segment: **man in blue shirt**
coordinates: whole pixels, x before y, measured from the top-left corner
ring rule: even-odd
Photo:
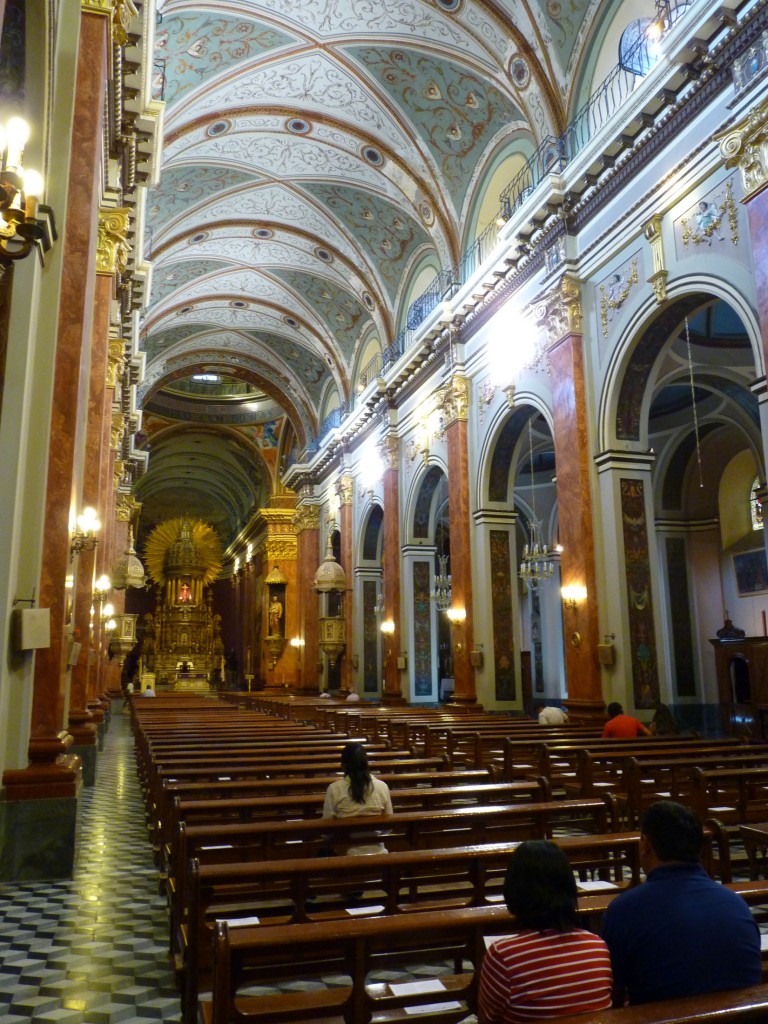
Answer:
[[[700,818],[690,809],[672,801],[659,801],[647,809],[641,825],[640,858],[647,882],[618,896],[606,910],[602,934],[610,950],[614,979],[614,1005],[636,1004],[751,986],[761,982],[760,932],[744,899],[708,877],[699,861],[704,840]]]

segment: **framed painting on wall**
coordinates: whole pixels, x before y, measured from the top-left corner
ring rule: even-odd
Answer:
[[[765,548],[733,555],[734,570],[736,578],[738,595],[744,597],[768,592],[768,565]]]

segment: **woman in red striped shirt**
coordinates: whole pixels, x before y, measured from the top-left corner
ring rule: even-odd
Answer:
[[[611,1004],[612,975],[607,947],[601,938],[576,926],[577,893],[574,875],[566,855],[553,843],[545,841],[522,842],[511,858],[504,882],[504,900],[518,927],[517,933],[492,943],[485,956],[481,973],[478,1016],[481,1024],[519,1024],[609,1008]]]

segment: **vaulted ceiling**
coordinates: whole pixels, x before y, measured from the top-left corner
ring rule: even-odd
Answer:
[[[590,26],[605,3],[574,0],[240,0],[201,3],[191,0],[159,0],[155,40],[155,93],[166,101],[162,180],[148,195],[146,249],[154,265],[151,298],[141,329],[147,374],[141,392],[150,467],[139,488],[147,522],[156,522],[183,499],[178,488],[193,481],[203,517],[215,522],[228,541],[273,489],[286,451],[311,444],[327,409],[349,398],[363,353],[389,345],[401,327],[416,275],[456,264],[483,185],[501,155],[536,143],[562,127]],[[253,461],[252,471],[235,477],[234,490],[204,482],[200,473],[230,444]],[[219,380],[210,393],[183,384],[195,374],[219,376],[238,385],[229,391]]]

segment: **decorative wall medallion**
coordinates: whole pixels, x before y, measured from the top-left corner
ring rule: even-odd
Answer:
[[[509,73],[512,83],[520,90],[526,89],[530,81],[530,70],[528,65],[524,58],[517,54],[510,60]]]
[[[301,118],[291,118],[286,123],[286,127],[289,132],[300,135],[307,134],[310,130],[311,126],[309,122]]]
[[[725,183],[725,188],[713,191],[699,201],[689,214],[680,218],[682,244],[687,248],[692,241],[695,246],[705,245],[711,247],[714,242],[724,242],[728,236],[732,244],[737,245],[739,240],[738,219],[738,211],[734,200],[731,179]]]
[[[461,8],[463,0],[434,0],[436,6],[441,9],[448,12],[453,13],[457,12]]]
[[[747,51],[733,61],[731,68],[735,90],[737,94],[742,93],[765,75],[768,71],[768,30],[760,36]]]
[[[189,242],[191,244],[198,244],[204,242],[208,237],[208,232],[197,232],[196,234],[190,237]]]
[[[481,424],[484,418],[485,412],[494,399],[497,390],[497,386],[489,377],[482,385],[478,385],[477,391],[478,403],[478,418]]]
[[[272,238],[274,234],[272,230],[265,228],[258,228],[253,231],[254,237],[265,240]]]
[[[378,167],[384,164],[384,159],[379,150],[371,146],[364,146],[361,151],[363,157],[370,165]]]
[[[629,265],[625,264],[612,273],[605,282],[599,285],[600,297],[600,317],[603,335],[607,338],[609,331],[609,324],[612,320],[614,312],[620,308],[626,300],[633,286],[639,283],[637,265],[638,259],[636,255]]]
[[[317,247],[313,250],[318,259],[326,263],[330,263],[334,260],[331,254],[327,249],[321,247]]]
[[[290,316],[284,316],[284,321],[287,325],[293,328],[298,328],[298,321],[294,318]]]
[[[209,126],[206,131],[206,135],[210,137],[217,137],[228,133],[232,127],[232,122],[228,119],[219,119]]]

